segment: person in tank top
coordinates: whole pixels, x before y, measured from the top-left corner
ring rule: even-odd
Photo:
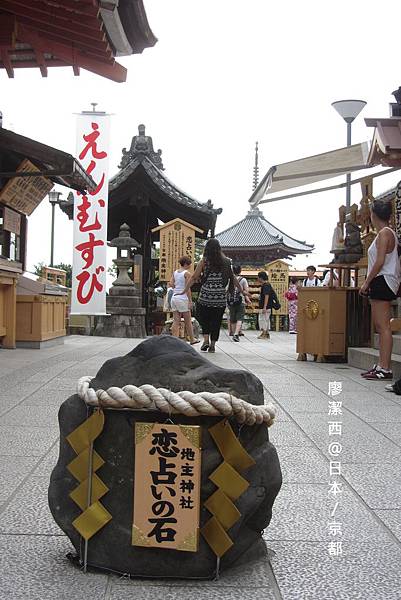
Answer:
[[[398,240],[396,234],[389,225],[392,212],[392,203],[381,200],[374,200],[371,207],[371,221],[378,234],[368,249],[368,270],[366,279],[359,292],[362,295],[369,295],[374,326],[379,335],[379,363],[361,375],[367,379],[382,380],[392,379],[393,375],[391,369],[391,357],[393,340],[390,323],[391,315],[391,302],[396,299],[400,283],[400,263],[398,253]]]
[[[243,290],[233,272],[230,260],[222,252],[220,244],[216,238],[210,238],[205,245],[203,257],[198,264],[184,291],[185,294],[195,282],[200,279],[201,285],[197,303],[197,317],[201,325],[204,340],[200,351],[215,353],[215,345],[218,340],[223,316],[226,307],[227,287],[231,290],[235,287],[246,297],[250,295]]]
[[[172,336],[179,337],[181,321],[181,315],[184,320],[185,329],[191,344],[195,344],[201,341],[194,337],[191,314],[192,304],[192,298],[190,288],[188,291],[184,291],[191,275],[188,269],[192,261],[188,256],[183,256],[179,261],[179,267],[173,274],[170,281],[170,285],[173,290],[173,294],[171,300],[171,308],[173,313]]]

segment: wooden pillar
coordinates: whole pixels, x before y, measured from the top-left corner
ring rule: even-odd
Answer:
[[[3,348],[16,348],[16,278],[10,277],[4,277],[0,276],[0,293],[2,296],[3,313],[2,318],[1,330],[3,334],[2,342]]]

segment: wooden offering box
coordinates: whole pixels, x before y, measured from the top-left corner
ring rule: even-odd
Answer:
[[[41,342],[64,336],[66,335],[65,320],[65,315],[67,298],[63,296],[39,295],[22,295],[17,297],[17,323],[16,336],[17,342],[31,342],[32,347],[39,347]]]
[[[346,359],[346,288],[314,287],[301,287],[298,292],[298,329],[297,344],[298,360],[306,360],[307,353],[313,355],[318,362],[323,362],[326,357],[337,357]]]

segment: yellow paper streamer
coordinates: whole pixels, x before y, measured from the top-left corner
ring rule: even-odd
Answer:
[[[73,521],[73,525],[86,541],[88,540],[112,519],[112,515],[100,504],[99,499],[107,493],[108,488],[95,473],[105,462],[97,452],[93,450],[93,443],[103,430],[104,422],[104,412],[97,410],[71,433],[66,438],[78,456],[71,461],[67,467],[71,474],[79,481],[79,485],[70,494],[71,499],[81,508],[82,514]],[[88,491],[89,481],[91,481],[91,498],[88,500]],[[91,474],[88,473],[91,464]]]
[[[225,461],[235,469],[240,471],[244,470],[256,464],[254,460],[243,447],[238,439],[235,435],[228,421],[223,420],[208,430],[216,444]]]
[[[232,501],[227,497],[225,493],[219,489],[203,503],[204,505],[210,513],[216,517],[226,531],[232,527],[237,522],[242,515]]]
[[[243,494],[249,486],[249,482],[240,475],[236,469],[244,470],[255,464],[254,460],[246,451],[236,437],[228,421],[223,420],[208,430],[209,431],[224,460],[208,478],[219,488],[205,501],[204,505],[213,516],[207,522],[201,530],[202,535],[216,555],[220,558],[230,549],[233,543],[227,532],[240,518],[241,514],[233,501]]]

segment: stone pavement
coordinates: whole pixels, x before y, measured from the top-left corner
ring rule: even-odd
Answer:
[[[383,382],[364,382],[357,370],[341,364],[302,363],[295,360],[295,336],[273,332],[271,341],[257,340],[254,331],[235,344],[223,332],[216,354],[207,357],[222,367],[241,367],[255,373],[264,384],[267,398],[272,399],[278,409],[277,421],[270,430],[271,439],[277,448],[283,472],[283,486],[274,506],[272,523],[264,534],[269,551],[264,559],[224,574],[217,582],[128,580],[115,575],[96,573],[84,574],[70,564],[64,555],[72,549],[69,541],[54,523],[47,507],[47,488],[50,474],[58,453],[57,411],[61,402],[74,392],[77,379],[83,375],[93,375],[106,359],[128,353],[140,340],[69,336],[63,346],[38,350],[0,350],[0,600],[124,600],[134,598],[146,600],[223,600],[260,598],[264,600],[401,600],[401,397],[385,392]],[[333,460],[341,460],[342,476],[330,477],[329,446],[333,441],[342,443],[341,455]],[[328,402],[342,400],[342,416],[328,416]],[[334,397],[328,397],[329,382],[342,382],[342,393]],[[329,422],[342,420],[342,435],[329,435]],[[342,555],[329,556],[329,543],[342,541]],[[330,535],[328,525],[332,522],[341,523],[342,535]],[[341,484],[341,491],[335,496],[329,492],[329,482],[334,480]]]

